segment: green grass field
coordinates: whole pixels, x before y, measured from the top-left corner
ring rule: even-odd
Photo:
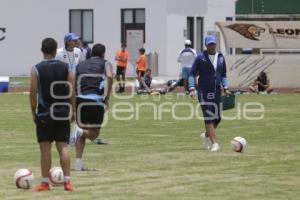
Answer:
[[[26,76],[21,76],[19,77],[10,77],[10,86],[29,86],[30,84],[30,77]]]
[[[36,142],[35,131],[31,118],[27,94],[0,94],[0,150],[1,154],[0,161],[0,200],[8,199],[79,200],[101,199],[122,200],[180,200],[184,199],[223,200],[294,200],[299,199],[300,193],[300,123],[300,114],[299,95],[249,95],[237,96],[237,101],[242,106],[249,102],[261,102],[265,107],[263,120],[250,121],[243,118],[239,120],[224,120],[217,132],[221,151],[216,153],[212,153],[201,149],[202,145],[199,135],[204,129],[203,121],[195,118],[185,121],[174,120],[168,112],[161,113],[161,120],[155,120],[153,111],[150,106],[141,106],[139,114],[139,120],[135,120],[137,114],[133,115],[134,119],[128,121],[114,120],[112,111],[110,110],[108,123],[102,130],[102,137],[109,141],[110,145],[97,145],[87,141],[85,156],[86,167],[98,169],[97,171],[79,172],[72,172],[72,180],[76,188],[74,193],[65,192],[62,187],[52,187],[49,192],[33,193],[16,188],[13,179],[15,171],[20,168],[30,168],[35,176],[35,183],[40,182],[39,148]],[[166,100],[163,96],[160,100],[152,97],[147,100],[138,95],[131,99],[125,101],[134,104],[144,102],[153,102],[158,105],[168,102],[174,102],[188,103],[192,101],[187,97],[182,97]],[[236,153],[231,150],[230,141],[233,137],[241,135],[247,139],[248,144],[246,153]],[[189,116],[189,108],[185,106],[178,106],[174,112],[180,117]],[[53,147],[53,166],[58,166],[58,155]],[[226,111],[226,116],[234,116],[237,109]],[[117,103],[124,101],[114,98],[111,103],[110,109]],[[131,117],[129,113],[117,113],[117,117]],[[74,159],[74,149],[70,149],[73,163]],[[172,107],[166,104],[165,109]],[[258,115],[254,113],[249,115],[253,116]]]

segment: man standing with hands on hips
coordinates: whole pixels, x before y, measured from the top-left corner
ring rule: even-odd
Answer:
[[[195,77],[199,75],[198,82],[198,99],[200,103],[203,114],[205,125],[206,132],[201,134],[203,141],[203,145],[204,149],[210,149],[210,141],[212,144],[211,151],[215,152],[220,150],[220,146],[217,142],[216,133],[216,129],[221,120],[221,98],[222,88],[224,89],[224,93],[229,94],[228,86],[228,82],[226,72],[226,65],[224,57],[221,52],[216,51],[216,38],[212,35],[208,35],[205,39],[205,45],[207,49],[200,53],[196,59],[193,65],[190,73],[189,84],[190,96],[194,99],[196,98],[195,85]]]

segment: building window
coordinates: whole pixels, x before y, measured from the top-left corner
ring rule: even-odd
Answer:
[[[136,9],[135,16],[135,22],[138,23],[145,23],[145,10],[143,9],[138,9],[137,11]]]
[[[126,31],[129,30],[143,30],[144,34],[144,43],[145,41],[145,9],[121,9],[121,42],[124,43],[126,42]]]
[[[129,23],[133,23],[133,10],[124,10],[124,23],[128,24]]]
[[[226,17],[226,19],[224,20],[229,21],[233,21],[233,17]]]
[[[191,47],[194,48],[194,17],[187,17],[187,39],[189,39],[190,40],[192,44]]]
[[[82,41],[85,41],[89,43],[93,43],[93,10],[81,10],[75,9],[77,10],[70,10],[69,14],[69,21],[70,19],[69,25],[70,27],[69,28],[70,32],[72,32],[76,34],[80,37],[81,37]]]
[[[194,47],[196,48],[196,52],[201,52],[203,49],[203,41],[204,27],[203,29],[204,23],[204,18],[202,17],[197,17],[196,20],[196,35]]]

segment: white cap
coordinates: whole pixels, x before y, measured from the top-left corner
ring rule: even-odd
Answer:
[[[185,40],[185,45],[191,45],[191,41],[189,40]]]

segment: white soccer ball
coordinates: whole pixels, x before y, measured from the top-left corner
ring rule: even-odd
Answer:
[[[245,138],[239,136],[237,137],[236,137],[231,140],[231,144],[232,148],[235,152],[244,152],[247,144],[247,142]]]
[[[49,172],[50,172],[50,181],[51,185],[56,186],[62,185],[64,182],[64,175],[61,167],[54,167],[52,168],[51,168]]]
[[[23,168],[18,170],[17,170],[14,176],[15,183],[17,187],[18,188],[27,189],[31,188],[33,180],[34,180],[34,176],[31,170]]]

